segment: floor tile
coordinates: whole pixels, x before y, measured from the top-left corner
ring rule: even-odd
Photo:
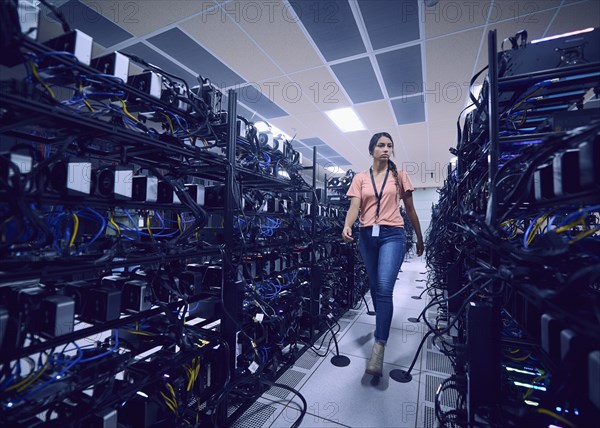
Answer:
[[[412,327],[406,327],[408,323],[412,323],[407,318],[418,318],[421,312],[421,309],[409,308],[394,306],[394,310],[391,327],[399,329],[406,328],[410,329]],[[360,315],[355,322],[375,325],[376,320],[376,316],[367,315],[366,313]]]
[[[407,367],[411,364],[414,356],[414,352],[417,348],[423,336],[423,326],[420,324],[415,324],[407,322],[405,329],[399,329],[391,328],[390,335],[386,347],[384,357],[385,362],[402,366]],[[339,343],[340,352],[350,355],[362,358],[365,360],[370,357],[374,341],[374,325],[361,323],[356,322],[353,326],[344,336]]]
[[[424,290],[416,287],[425,286],[425,265],[422,258],[412,258],[404,262],[394,293],[394,315],[384,359],[384,376],[378,379],[364,373],[372,349],[375,317],[367,315],[367,308],[362,300],[359,306],[345,314],[339,321],[342,328],[337,335],[340,353],[350,358],[350,365],[346,367],[335,367],[329,362],[335,351],[333,341],[326,357],[319,357],[312,351],[307,351],[287,376],[279,378],[285,383],[293,383],[307,401],[307,411],[300,426],[311,428],[371,427],[420,428],[431,420],[433,403],[429,401],[433,384],[446,374],[427,369],[444,367],[428,353],[436,351],[425,346],[417,357],[412,373],[413,381],[401,384],[389,378],[390,370],[399,369],[407,370],[413,359],[419,344],[427,330],[423,323],[410,323],[408,317],[418,317],[430,298],[425,294],[421,300],[411,299]],[[256,415],[253,420],[249,414],[240,427],[286,428],[292,426],[302,411],[301,400],[295,395],[281,389],[268,391],[259,400],[263,407],[250,408]],[[330,337],[328,332],[320,353],[325,353]],[[368,292],[364,298],[370,310],[374,309]]]
[[[399,383],[389,378],[389,372],[400,367],[390,364],[384,363],[384,375],[379,379],[364,373],[364,360],[350,356],[352,364],[343,368],[330,367],[325,364],[319,367],[300,391],[306,398],[311,415],[307,415],[301,426],[306,427],[322,427],[343,425],[354,427],[406,427],[415,428],[418,402],[419,375],[415,373],[415,379],[409,383]],[[300,401],[295,397],[272,426],[285,426],[283,419],[290,425],[289,420],[294,414],[292,408]]]
[[[286,402],[276,402],[260,398],[248,408],[232,425],[232,428],[268,427],[279,418],[279,417],[286,408]]]

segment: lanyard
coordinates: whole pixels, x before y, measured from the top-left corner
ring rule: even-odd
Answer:
[[[375,196],[377,199],[376,218],[376,222],[378,221],[380,209],[382,194],[383,196],[383,191],[386,184],[389,173],[389,167],[386,171],[386,172],[382,186],[380,192],[378,193],[375,183],[372,166],[370,169],[370,174]]]

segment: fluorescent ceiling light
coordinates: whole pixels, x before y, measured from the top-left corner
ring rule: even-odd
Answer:
[[[363,123],[357,115],[352,108],[347,107],[328,111],[325,112],[328,116],[334,123],[342,132],[350,132],[362,130],[365,130],[366,128]]]
[[[534,44],[541,42],[555,39],[579,34],[593,31],[595,29],[592,27],[585,29],[566,33],[547,37],[539,39],[533,40],[532,39],[531,43]]]
[[[346,172],[345,170],[340,167],[336,165],[331,165],[326,167],[325,168],[325,169],[334,174],[345,174]]]

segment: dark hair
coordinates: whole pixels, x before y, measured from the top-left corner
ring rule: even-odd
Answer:
[[[376,144],[381,137],[386,137],[392,141],[392,147],[394,144],[393,139],[389,133],[385,132],[380,132],[374,134],[371,138],[369,144],[369,152],[372,156]],[[398,170],[396,164],[390,159],[388,159],[388,167],[392,173],[395,181],[397,190],[396,195],[398,197],[400,190],[400,186],[398,174]]]

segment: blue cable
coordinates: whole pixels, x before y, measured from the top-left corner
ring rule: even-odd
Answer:
[[[134,227],[137,235],[137,239],[140,239],[140,232],[139,228],[137,224],[133,219],[131,215],[129,214],[127,210],[123,210],[122,208],[122,210],[126,215],[129,219],[131,223]]]
[[[533,228],[537,222],[545,213],[541,213],[533,219],[527,228],[523,236],[523,244],[525,248],[529,248],[529,244],[527,242],[527,241],[531,232]]]
[[[269,167],[271,162],[271,158],[267,152],[263,151],[262,154],[265,159],[265,162],[259,162],[259,166],[264,167]]]
[[[567,216],[559,226],[564,226],[570,223],[578,217],[592,211],[596,211],[600,210],[600,205],[594,205],[596,206],[587,207],[583,209],[581,209]]]
[[[105,230],[107,224],[105,218],[95,210],[92,208],[87,207],[86,210],[88,210],[94,214],[99,218],[101,222],[101,226],[96,234],[89,242],[82,246],[81,251],[82,252],[83,252],[98,239]]]
[[[79,363],[83,363],[96,360],[104,357],[111,354],[117,350],[119,346],[119,329],[114,329],[115,335],[115,343],[112,349],[110,349],[105,352],[101,354],[96,355],[89,358],[83,359],[79,359],[81,360],[77,362]],[[79,351],[81,348],[76,345]]]
[[[52,383],[62,378],[66,372],[81,361],[83,353],[78,345],[74,343],[78,351],[77,357],[72,361],[60,372],[56,375],[51,377],[48,381],[45,382],[37,388],[30,391],[25,395],[21,397],[16,400],[17,403],[21,402],[25,400],[30,396],[35,394],[39,391],[45,388]]]

